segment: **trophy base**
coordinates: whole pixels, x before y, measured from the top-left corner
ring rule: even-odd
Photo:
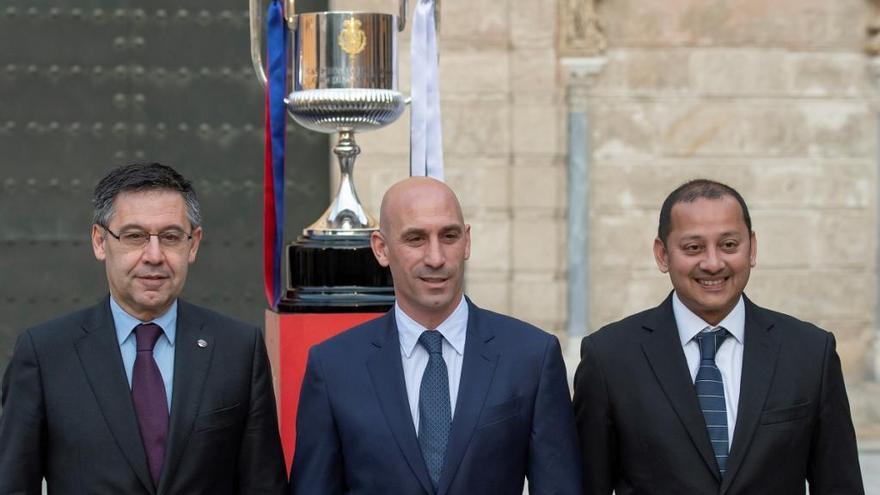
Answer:
[[[279,303],[278,311],[288,313],[337,313],[382,312],[389,310],[394,303],[394,289],[390,270],[378,264],[372,252],[368,235],[353,235],[349,236],[302,236],[288,247],[289,275],[290,284],[286,293]]]

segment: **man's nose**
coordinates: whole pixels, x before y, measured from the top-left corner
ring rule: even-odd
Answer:
[[[442,266],[446,260],[442,250],[441,244],[437,238],[433,238],[428,241],[424,258],[424,263],[428,266],[436,268]]]
[[[143,249],[142,259],[147,263],[156,264],[161,263],[164,255],[158,236],[150,236],[146,244]]]
[[[711,247],[706,250],[705,256],[700,264],[700,268],[707,273],[715,273],[722,270],[724,267],[724,262],[716,248]]]

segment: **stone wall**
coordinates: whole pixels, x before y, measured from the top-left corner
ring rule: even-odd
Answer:
[[[585,332],[661,301],[670,289],[669,279],[655,268],[651,252],[660,202],[671,189],[687,179],[703,176],[729,183],[741,191],[751,206],[759,250],[748,293],[756,302],[815,322],[835,332],[861,437],[877,435],[880,413],[877,403],[876,239],[877,235],[877,92],[869,69],[865,28],[878,9],[867,0],[594,0],[606,42],[606,66],[590,89],[588,100],[592,147],[588,198],[590,215],[589,286],[590,327]],[[459,194],[472,227],[473,246],[468,271],[468,293],[482,306],[517,316],[566,337],[566,127],[565,78],[557,36],[571,12],[592,0],[548,2],[517,0],[481,2],[442,0],[441,88],[447,180]],[[363,201],[375,211],[385,187],[408,173],[408,115],[390,128],[362,135],[356,180]],[[405,34],[401,48],[401,87],[408,87],[409,47]],[[394,12],[395,2],[360,1],[356,8]]]
[[[472,226],[472,254],[467,270],[467,293],[482,307],[515,315],[551,331],[561,332],[565,322],[565,151],[566,140],[563,89],[557,75],[556,34],[556,11],[554,3],[529,0],[474,2],[463,0],[441,0],[440,69],[446,181],[456,190],[463,204],[466,219]],[[375,213],[386,187],[408,175],[408,144],[409,112],[398,122],[382,130],[362,134],[358,139],[362,149],[354,179],[363,202]],[[396,5],[395,1],[335,1],[334,6],[393,13]],[[405,30],[400,49],[400,84],[408,92],[409,82],[409,29]]]
[[[650,252],[660,202],[678,184],[697,175],[717,179],[735,186],[750,204],[758,243],[758,263],[746,292],[758,303],[814,322],[835,332],[857,419],[866,433],[877,421],[872,385],[876,371],[876,290],[877,93],[868,70],[865,27],[875,9],[865,0],[698,1],[694,0],[607,0],[599,3],[600,18],[608,40],[607,64],[592,90],[590,104],[593,122],[592,211],[592,316],[594,328],[661,299],[671,286],[655,267]]]

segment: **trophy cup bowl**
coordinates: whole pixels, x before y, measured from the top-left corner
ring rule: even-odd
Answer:
[[[358,12],[320,12],[295,14],[294,0],[286,0],[286,23],[290,34],[290,75],[287,79],[287,111],[298,124],[313,131],[338,134],[338,141],[333,150],[338,158],[340,169],[339,187],[331,204],[316,222],[305,228],[296,242],[288,246],[289,278],[287,295],[279,306],[282,311],[341,311],[383,310],[393,304],[393,285],[389,269],[379,266],[373,257],[369,242],[371,233],[378,229],[378,222],[362,205],[355,190],[352,175],[354,163],[360,149],[355,140],[355,132],[378,129],[396,121],[406,108],[406,98],[397,90],[398,32],[405,28],[407,0],[400,1],[400,15]],[[251,36],[251,55],[258,77],[265,86],[265,75],[260,54],[262,25],[259,0],[250,0]]]

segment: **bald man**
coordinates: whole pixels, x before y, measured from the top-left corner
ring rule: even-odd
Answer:
[[[393,185],[382,198],[380,230],[372,234],[371,245],[379,264],[390,267],[395,284],[396,305],[386,314],[311,348],[299,403],[296,449],[291,476],[293,494],[521,494],[527,477],[531,494],[581,494],[580,460],[570,398],[559,343],[555,337],[521,321],[479,308],[463,295],[464,267],[470,253],[470,226],[464,223],[461,207],[451,188],[431,178],[410,178]]]

